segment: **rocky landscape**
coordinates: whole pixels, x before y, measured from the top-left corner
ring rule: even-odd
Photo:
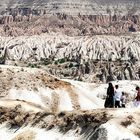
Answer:
[[[140,3],[138,0],[131,0],[113,1],[109,0],[103,1],[102,0],[98,1],[94,0],[84,1],[79,0],[75,2],[73,0],[69,1],[62,1],[42,0],[41,2],[36,0],[29,2],[25,0],[21,1],[16,0],[14,1],[6,0],[0,2],[0,36],[0,63],[3,64],[36,67],[40,67],[44,69],[49,73],[63,79],[73,79],[81,81],[104,83],[114,80],[140,80],[140,66],[139,62],[140,56],[139,46],[140,10],[139,11]]]
[[[10,36],[29,35],[45,33],[50,33],[54,32],[61,33],[71,36],[91,35],[102,34],[120,34],[124,33],[140,31],[140,13],[139,9],[140,2],[137,0],[123,0],[119,1],[105,0],[107,1],[99,0],[101,1],[93,0],[77,0],[76,2],[73,0],[59,0],[59,2],[55,0],[42,0],[41,2],[37,0],[30,0],[30,2],[26,0],[21,1],[19,0],[12,1],[10,0],[2,0],[0,3],[0,11],[1,15],[0,20],[0,35]]]
[[[140,85],[140,18],[140,0],[134,0],[67,0],[1,0],[0,3],[0,139],[3,140],[93,140],[140,140],[140,125],[139,121],[140,117],[140,104],[135,101],[136,94],[135,87]],[[120,88],[125,94],[127,98],[126,108],[114,109],[104,109],[104,104],[106,96],[107,83],[111,81],[114,85],[118,84]]]
[[[49,73],[58,77],[68,79],[73,79],[82,81],[104,83],[114,80],[140,80],[140,51],[139,47],[140,41],[140,35],[138,34],[128,35],[114,36],[110,35],[106,36],[102,35],[103,36],[91,36],[93,37],[86,36],[70,37],[62,35],[57,36],[56,34],[50,35],[45,34],[38,36],[39,35],[28,37],[23,36],[14,38],[12,37],[0,37],[0,59],[1,64],[13,65],[17,66],[36,67],[40,67],[44,69]]]
[[[139,108],[135,108],[131,101],[135,98],[136,94],[134,89],[136,85],[140,85],[139,81],[117,81],[112,84],[119,84],[122,91],[124,91],[127,96],[127,109],[104,109],[104,101],[106,94],[107,84],[103,84],[85,83],[76,81],[66,80],[61,80],[47,74],[44,70],[34,68],[25,68],[9,66],[4,66],[0,65],[0,79],[1,77],[0,90],[1,95],[0,104],[0,137],[4,140],[40,140],[51,139],[53,140],[58,139],[81,140],[79,139],[88,140],[115,140],[132,139],[138,140],[140,139],[139,116]],[[119,128],[116,132],[116,127]]]

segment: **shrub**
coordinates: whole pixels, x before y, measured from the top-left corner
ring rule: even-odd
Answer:
[[[50,59],[46,58],[41,58],[41,61],[43,65],[47,65],[51,64],[51,63]]]
[[[0,57],[0,64],[4,64],[5,62],[5,61],[4,57]]]
[[[65,77],[69,77],[70,75],[65,73],[64,76]]]
[[[32,68],[38,68],[37,64],[33,64],[29,63],[28,66]]]
[[[57,61],[61,64],[65,62],[65,59],[63,58],[61,59],[60,59]]]
[[[69,66],[69,68],[72,68],[74,66],[73,63],[70,63]]]
[[[122,121],[121,124],[122,126],[127,127],[133,123],[134,123],[133,117],[132,116],[128,116],[125,121]]]
[[[80,64],[75,64],[75,67],[79,68]]]
[[[66,64],[65,68],[67,69],[68,67]]]
[[[53,63],[56,65],[58,65],[58,61],[57,60]]]

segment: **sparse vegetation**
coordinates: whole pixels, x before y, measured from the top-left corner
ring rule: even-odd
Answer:
[[[46,65],[48,65],[52,63],[51,60],[52,59],[46,58],[41,58],[40,62],[41,60],[41,64]]]
[[[53,63],[56,65],[58,65],[58,61],[57,60]]]
[[[65,62],[65,59],[63,58],[61,59],[60,59],[57,61],[61,64]]]
[[[70,68],[74,67],[73,63],[70,63],[69,65],[69,69]]]
[[[121,124],[122,126],[127,127],[131,125],[133,123],[134,123],[133,117],[132,116],[128,116],[125,121],[122,121]]]
[[[65,72],[64,77],[66,77],[70,76],[70,75],[66,73]]]
[[[140,131],[136,131],[134,134],[140,138]]]
[[[29,63],[28,66],[29,67],[34,68],[38,68],[40,67],[36,64]]]
[[[62,59],[55,60],[54,63],[55,65],[62,64],[66,62],[64,57],[63,59],[62,57]]]
[[[5,58],[1,56],[0,59],[0,64],[4,64],[5,62]]]

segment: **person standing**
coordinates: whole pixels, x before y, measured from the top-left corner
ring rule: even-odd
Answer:
[[[106,107],[113,108],[114,106],[114,100],[113,102],[114,98],[113,100],[114,92],[114,88],[112,84],[113,83],[109,83],[107,90],[107,95],[104,106]]]
[[[138,86],[136,87],[137,93],[136,100],[139,101],[140,101],[140,88]]]
[[[137,85],[136,89],[137,93],[134,103],[134,107],[139,107],[140,105],[140,89]]]
[[[115,108],[118,108],[116,107],[120,108],[121,107],[120,104],[122,94],[121,90],[120,90],[118,85],[115,85],[115,89],[116,87],[115,92]]]
[[[126,97],[124,92],[122,92],[121,101],[121,107],[124,108],[125,108],[126,101]]]

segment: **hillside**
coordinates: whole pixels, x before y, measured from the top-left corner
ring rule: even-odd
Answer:
[[[121,90],[125,92],[127,96],[127,109],[104,109],[104,101],[106,94],[107,84],[102,84],[86,83],[68,80],[61,80],[54,77],[48,74],[43,70],[38,69],[34,68],[25,68],[9,66],[0,66],[0,92],[1,96],[0,103],[0,114],[1,112],[0,121],[0,136],[2,140],[17,140],[21,139],[30,140],[46,140],[46,138],[54,140],[56,139],[83,140],[90,140],[94,139],[101,140],[123,140],[121,139],[139,140],[140,138],[139,131],[140,133],[139,124],[139,108],[134,108],[134,107],[131,101],[135,98],[136,94],[134,90],[136,85],[140,85],[139,81],[119,81],[113,82],[113,85],[117,84],[120,86]]]
[[[46,0],[0,0],[0,140],[140,140],[140,103],[135,100],[137,93],[136,86],[140,86],[140,0]],[[123,91],[126,97],[126,108],[104,108],[104,103],[106,98],[108,83],[112,82],[113,86],[118,85],[121,91]]]
[[[10,65],[32,67],[39,67],[47,70],[47,72],[60,78],[80,80],[90,82],[97,82],[97,83],[101,82],[105,83],[109,81],[116,80],[140,80],[140,51],[139,47],[140,41],[140,36],[137,32],[137,34],[117,36],[108,35],[108,36],[103,35],[99,36],[69,37],[67,36],[54,34],[50,35],[45,34],[28,37],[23,36],[14,38],[10,37],[0,37],[0,63]]]
[[[47,14],[48,13],[61,13],[76,14],[80,13],[86,15],[88,14],[93,15],[96,13],[97,14],[108,14],[109,10],[111,10],[111,12],[117,12],[122,14],[126,14],[126,12],[128,12],[132,11],[134,14],[139,13],[139,9],[138,9],[140,5],[139,6],[140,2],[137,0],[116,0],[112,1],[112,0],[76,0],[78,1],[70,0],[58,0],[60,1],[54,0],[40,0],[42,1],[36,0],[29,0],[31,1],[25,0],[1,0],[0,4],[1,10],[3,9],[10,8],[14,9],[15,8],[25,8],[41,10],[45,10]],[[137,10],[134,10],[135,9]]]
[[[1,98],[0,103],[1,106],[6,105],[3,103],[7,103],[7,107],[12,105],[12,101],[16,106],[19,103],[25,105],[33,106],[40,109],[44,109],[47,111],[52,112],[56,112],[78,110],[87,110],[100,108],[104,108],[104,100],[106,96],[107,84],[102,84],[88,83],[78,82],[70,80],[60,80],[48,74],[43,70],[38,69],[34,68],[27,68],[8,66],[0,66],[0,94]],[[139,81],[117,81],[112,83],[115,84],[113,85],[117,84],[120,86],[121,90],[125,92],[127,95],[128,100],[127,101],[128,105],[126,106],[130,107],[128,108],[133,107],[130,103],[135,98],[136,94],[135,89],[136,85],[140,85]]]
[[[48,33],[49,34],[53,32],[56,33],[63,33],[64,35],[73,36],[98,35],[105,34],[103,35],[110,34],[123,34],[133,32],[140,32],[140,2],[137,0],[128,0],[116,1],[109,0],[103,1],[105,0],[90,0],[86,1],[80,0],[76,1],[72,0],[71,1],[65,0],[58,1],[50,0],[40,0],[42,1],[34,0],[29,1],[25,0],[20,1],[16,0],[2,0],[0,3],[0,36],[11,36],[32,35],[36,35],[44,33]]]
[[[37,67],[45,69],[47,72],[60,78],[71,79],[90,82],[105,83],[114,80],[140,80],[140,62],[139,64],[140,56],[139,46],[140,18],[140,2],[137,0],[131,0],[113,1],[109,0],[103,1],[104,0],[74,1],[47,1],[43,0],[41,1],[35,0],[30,2],[26,0],[20,1],[17,0],[13,1],[0,1],[1,8],[0,19],[0,64],[31,67]]]
[[[94,140],[92,139],[99,140],[121,140],[126,139],[135,140],[139,140],[140,138],[139,131],[140,133],[139,126],[139,111],[138,109],[128,110],[99,110],[79,112],[64,112],[57,114],[53,114],[46,112],[24,112],[24,110],[20,107],[16,106],[15,108],[1,108],[1,112],[4,114],[0,117],[0,119],[4,121],[1,121],[2,125],[0,125],[0,136],[2,140],[17,140],[21,139],[30,140],[44,140],[48,139],[55,140],[55,139],[62,140]]]

